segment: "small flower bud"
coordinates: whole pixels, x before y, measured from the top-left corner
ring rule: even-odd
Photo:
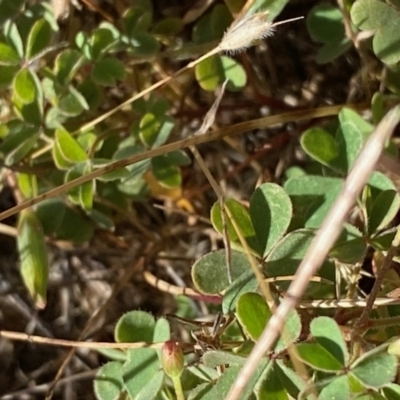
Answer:
[[[173,378],[178,377],[182,374],[184,365],[184,358],[183,353],[178,343],[172,340],[167,340],[164,344],[162,348],[161,360],[164,371],[169,377]]]

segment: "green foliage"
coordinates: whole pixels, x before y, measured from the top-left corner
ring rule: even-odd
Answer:
[[[311,323],[310,327],[311,333],[316,343],[302,343],[295,346],[300,359],[317,370],[330,374],[330,378],[326,379],[321,395],[322,398],[330,398],[327,396],[339,396],[350,393],[359,385],[365,388],[372,388],[377,389],[389,383],[393,380],[397,367],[397,359],[392,355],[386,353],[387,345],[381,346],[369,351],[352,363],[348,353],[347,347],[339,328],[332,319],[325,317],[318,317]],[[353,378],[356,378],[357,386],[352,382]]]
[[[45,306],[48,276],[46,240],[63,240],[76,243],[88,242],[96,229],[115,230],[116,213],[132,212],[133,202],[172,193],[174,201],[182,195],[183,171],[192,161],[182,148],[165,147],[150,159],[147,154],[176,139],[183,131],[174,106],[161,92],[153,92],[132,102],[122,100],[148,87],[158,79],[166,59],[177,64],[189,57],[198,57],[215,47],[246,2],[242,0],[228,0],[214,3],[190,24],[176,16],[160,17],[149,0],[134,1],[118,23],[102,22],[94,30],[78,28],[65,43],[55,45],[60,26],[43,1],[31,7],[23,0],[0,0],[0,80],[2,116],[0,124],[0,161],[4,167],[16,171],[17,192],[24,199],[30,199],[104,168],[107,173],[69,189],[65,195],[46,199],[30,210],[19,213],[17,239],[22,279],[37,308]],[[388,105],[386,93],[380,92],[371,97],[371,121],[348,108],[342,108],[336,122],[328,124],[314,122],[301,134],[300,145],[309,162],[303,169],[296,166],[286,170],[281,183],[261,183],[246,202],[230,197],[214,202],[209,217],[214,228],[229,246],[203,255],[193,262],[191,276],[196,293],[204,299],[210,295],[222,303],[214,306],[231,325],[217,320],[212,329],[192,329],[193,342],[185,343],[185,353],[182,380],[187,400],[224,399],[252,349],[260,338],[276,307],[282,300],[319,228],[342,190],[346,178],[375,126],[385,115]],[[266,354],[242,395],[242,399],[269,399],[310,398],[314,389],[319,399],[381,398],[390,400],[400,398],[399,382],[396,378],[398,346],[388,328],[367,330],[361,339],[355,336],[349,344],[336,320],[342,315],[328,310],[307,312],[291,311],[285,322],[283,332],[270,353]],[[316,275],[309,284],[302,300],[327,301],[354,296],[359,266],[368,260],[367,253],[374,252],[373,267],[379,270],[379,260],[388,252],[396,231],[393,227],[400,209],[400,198],[395,183],[383,173],[373,172],[340,236]],[[378,78],[394,93],[390,100],[398,102],[396,94],[400,93],[400,5],[398,1],[358,0],[344,3],[345,9],[319,2],[305,18],[310,38],[319,45],[314,60],[322,65],[339,58],[354,46],[368,61],[372,53],[389,67],[382,76],[380,64]],[[99,350],[109,361],[100,368],[94,381],[94,392],[98,399],[174,399],[170,375],[162,369],[160,346],[171,341],[171,330],[167,318],[156,318],[147,312],[135,310],[124,314],[116,324],[114,338],[120,350]],[[191,73],[198,93],[213,92],[225,81],[229,92],[238,92],[247,86],[248,77],[241,58],[233,54],[214,54],[195,65],[178,83],[188,83]],[[269,9],[267,20],[272,21],[285,7],[287,0],[255,0],[248,12]],[[123,160],[139,155],[141,161],[116,169],[108,165]],[[310,378],[308,383],[291,358],[293,353],[306,368]],[[177,314],[191,314],[191,300],[185,299]],[[338,278],[345,266],[350,272],[343,283]],[[269,304],[262,295],[268,285],[272,299]],[[115,106],[118,110],[106,119],[102,115]],[[175,94],[181,89],[172,85],[167,89]],[[127,343],[136,343],[139,347],[127,349]],[[387,154],[393,154],[393,148],[388,143]],[[352,318],[345,322],[352,329]],[[253,268],[262,276],[256,278]],[[366,41],[360,48],[358,40]]]
[[[228,80],[227,89],[233,91],[237,91],[243,88],[246,84],[247,79],[245,71],[241,65],[235,59],[225,56],[217,55],[208,58],[196,65],[195,70],[195,76],[201,88],[207,91],[213,91],[226,80]],[[198,22],[194,28],[193,33],[193,43],[200,44],[220,40],[223,34],[233,20],[227,7],[222,5],[216,5],[211,12],[203,16]]]
[[[326,4],[318,4],[310,11],[307,17],[307,25],[310,36],[314,41],[323,44],[316,57],[316,61],[321,64],[327,63],[338,57],[347,51],[351,46],[351,41],[345,34],[345,28],[341,11],[336,7]]]
[[[234,280],[240,277],[242,273],[249,269],[249,263],[247,257],[240,252],[232,251],[232,260],[230,265],[227,264],[225,250],[219,250],[208,254],[197,260],[192,269],[192,280],[198,290],[203,293],[208,294],[215,294],[220,292],[227,288],[229,284],[229,274],[232,278]]]
[[[357,0],[353,5],[351,9],[351,17],[353,22],[360,30],[369,31],[374,31],[372,43],[374,52],[381,61],[387,64],[393,65],[400,61],[400,53],[398,45],[400,41],[400,34],[397,28],[400,20],[400,11],[399,4],[389,4],[376,0]]]
[[[20,215],[20,219],[18,225],[18,248],[20,256],[20,270],[24,283],[35,303],[36,307],[40,308],[44,308],[46,304],[48,275],[48,259],[45,242],[45,237],[40,222],[35,213],[29,210],[24,210]]]

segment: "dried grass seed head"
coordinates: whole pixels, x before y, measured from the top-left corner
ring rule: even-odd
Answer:
[[[224,35],[218,47],[219,51],[226,51],[235,53],[248,49],[256,40],[264,39],[273,35],[275,31],[275,27],[278,25],[304,18],[305,17],[300,17],[274,23],[265,20],[269,12],[270,11],[265,10],[257,13],[245,16],[230,26]]]

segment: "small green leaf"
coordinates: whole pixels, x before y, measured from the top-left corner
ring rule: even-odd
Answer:
[[[218,372],[214,369],[207,367],[200,363],[196,366],[192,365],[188,365],[187,367],[187,371],[194,376],[202,381],[206,381],[208,382],[212,380],[217,380],[219,376]],[[184,376],[186,375],[185,371],[184,373],[183,372]]]
[[[94,225],[92,221],[88,218],[70,207],[66,207],[64,215],[60,225],[57,231],[55,232],[58,239],[63,240],[70,241],[74,243],[80,243],[85,242],[91,238],[93,234],[94,229]]]
[[[115,341],[120,343],[127,342],[142,342],[153,343],[153,337],[156,323],[154,317],[150,314],[146,312],[142,311],[132,311],[125,314],[119,319],[114,332],[115,337]]]
[[[92,56],[91,52],[90,41],[88,36],[87,33],[83,32],[84,31],[79,31],[76,36],[75,41],[77,46],[88,60],[92,60]]]
[[[389,383],[389,384],[385,386],[382,390],[383,393],[386,399],[395,400],[400,400],[400,385],[393,383]]]
[[[344,107],[340,112],[338,117],[339,117],[340,124],[350,123],[356,126],[361,133],[365,142],[372,133],[374,129],[374,126],[368,122],[361,116],[358,113],[351,109]]]
[[[102,182],[106,182],[117,181],[125,179],[130,177],[131,175],[128,170],[127,168],[120,168],[122,169],[117,169],[106,174],[102,175],[97,178],[96,179]],[[94,168],[102,168],[111,163],[112,161],[113,160],[94,159],[92,162]]]
[[[71,80],[78,69],[81,65],[83,61],[83,57],[81,53],[74,49],[67,49],[62,52],[58,54],[55,60],[54,72],[60,84],[65,84]]]
[[[280,378],[279,367],[278,368],[275,362],[272,367],[268,372],[266,379],[262,383],[259,391],[258,392],[258,400],[268,400],[272,398],[278,400],[289,400],[289,397],[285,388]]]
[[[225,206],[228,207],[231,214],[238,228],[250,247],[257,251],[260,247],[256,238],[254,228],[251,221],[249,213],[245,207],[239,202],[230,198],[225,198]],[[225,224],[222,215],[220,202],[218,200],[213,206],[211,210],[211,221],[214,227],[220,234],[224,234],[224,226],[226,225],[227,233],[230,241],[240,247],[241,247],[239,238],[235,228],[225,212]]]
[[[299,398],[299,393],[305,389],[306,385],[305,381],[291,368],[287,366],[282,361],[278,360],[274,364],[274,369],[277,375],[290,396],[293,398]]]
[[[221,70],[221,62],[219,56],[213,56],[206,59],[195,66],[195,75],[198,82],[203,89],[209,91],[214,91],[223,80],[223,73]]]
[[[55,144],[53,147],[52,152],[53,159],[55,164],[58,169],[62,170],[66,170],[70,168],[71,167],[71,163],[65,159],[59,147]]]
[[[95,180],[91,180],[93,181],[86,182],[70,190],[68,194],[71,202],[75,204],[79,205],[86,211],[91,211],[93,205],[93,201],[95,190]],[[78,178],[90,172],[91,170],[90,166],[87,163],[86,165],[78,164],[68,171],[65,177],[65,182],[68,182]]]
[[[2,140],[3,140],[0,146],[0,152],[3,154],[8,154],[23,143],[38,132],[38,128],[30,126],[22,121],[20,120],[12,120],[5,124],[1,126],[3,131]]]
[[[323,47],[319,51],[317,55],[316,61],[321,64],[329,62],[338,57],[349,49],[352,44],[350,39],[346,37],[345,28],[343,21],[343,16],[341,10],[337,7],[332,6],[328,4],[319,4],[312,8],[307,17],[307,27],[311,37],[314,41],[322,43]]]
[[[82,80],[78,86],[77,85],[77,90],[83,95],[90,109],[95,110],[102,102],[103,94],[98,85],[89,77],[85,78],[87,79]]]
[[[291,232],[278,242],[278,243],[272,250],[265,261],[264,271],[268,277],[280,277],[285,276],[292,277],[295,273],[300,263],[304,257],[309,247],[314,236],[314,231],[305,229],[301,229],[296,231]],[[274,283],[277,286],[283,290],[287,289],[290,278],[289,277],[288,282],[278,281]],[[309,287],[320,287],[321,283],[310,282]]]
[[[133,35],[129,38],[129,42],[130,46],[129,53],[134,57],[138,57],[142,58],[147,57],[152,57],[156,55],[160,48],[159,42],[150,34],[144,32],[140,32]]]
[[[206,392],[201,396],[201,400],[206,400],[225,399],[229,391],[237,376],[241,369],[241,366],[232,366],[226,369],[213,386],[211,386],[211,389]],[[254,385],[248,384],[245,391],[241,395],[241,399],[248,399]]]
[[[42,225],[44,232],[46,236],[51,236],[58,231],[63,219],[67,208],[65,204],[62,200],[58,198],[52,199],[47,199],[39,203],[36,207],[36,214]]]
[[[400,53],[398,45],[400,38],[400,32],[398,29],[398,22],[400,18],[400,13],[398,9],[378,0],[356,0],[353,5],[350,12],[352,21],[359,29],[366,31],[374,31],[372,43],[374,52],[380,60],[389,65],[396,64],[400,59]]]
[[[0,43],[0,65],[18,65],[20,61],[19,55],[17,53],[12,47],[5,43],[1,42]]]
[[[138,7],[136,4],[135,7],[131,7],[124,13],[123,18],[123,24],[125,33],[130,36],[136,33],[141,32],[147,31],[150,27],[152,22],[152,10],[147,10],[144,8]]]
[[[28,104],[34,102],[38,93],[37,90],[35,79],[31,70],[27,68],[22,68],[17,74],[14,79],[13,85],[14,93],[23,104]]]
[[[134,156],[134,155],[142,153],[146,149],[141,145],[139,144],[121,143],[119,149],[115,153],[113,157],[114,160],[120,160],[125,158]],[[143,174],[148,170],[151,165],[151,160],[147,159],[131,165],[126,167],[130,173],[131,179],[133,180],[137,180],[142,177]]]
[[[180,187],[182,180],[180,169],[174,165],[171,164],[166,157],[162,156],[158,156],[151,159],[152,170],[155,177],[160,184],[164,187],[169,188],[173,188]]]
[[[96,223],[97,226],[109,231],[114,231],[115,229],[115,224],[112,218],[100,211],[95,209],[90,209],[90,211],[88,214],[92,220]]]
[[[177,150],[173,151],[166,154],[165,155],[169,162],[175,165],[180,166],[187,166],[191,164],[191,159],[184,150]]]
[[[12,45],[18,54],[18,55],[22,60],[24,56],[24,44],[21,35],[17,26],[15,22],[7,24],[6,23],[5,31],[5,35],[7,39],[7,42]]]
[[[324,64],[328,63],[337,58],[348,51],[352,46],[352,42],[345,36],[340,42],[326,43],[318,52],[316,58],[316,62],[319,64]]]
[[[42,124],[43,112],[43,104],[41,100],[39,102],[40,91],[37,94],[36,100],[31,103],[27,104],[22,103],[18,98],[13,97],[14,109],[17,115],[27,123],[33,125],[38,126]]]
[[[323,347],[318,344],[314,343],[301,343],[296,346],[296,350],[298,355],[303,362],[312,367],[320,371],[329,372],[338,372],[343,370],[344,366],[330,353]]]
[[[94,382],[94,391],[98,400],[113,400],[118,399],[124,389],[124,384],[122,376],[122,368],[123,364],[117,361],[113,361],[107,363],[100,368],[96,374]]]
[[[202,358],[204,365],[210,368],[215,368],[221,365],[243,365],[247,359],[245,357],[231,353],[232,352],[210,350],[205,353]]]
[[[86,152],[95,151],[99,150],[100,149],[103,142],[103,141],[98,140],[98,136],[92,131],[86,131],[88,132],[82,133],[77,137],[77,141]],[[94,166],[94,163],[92,159],[92,163]],[[108,160],[105,162],[107,163],[110,161]]]
[[[155,141],[156,141],[161,124],[159,119],[154,114],[146,113],[142,118],[140,122],[140,130],[139,135],[142,141],[147,147],[152,148]]]
[[[84,96],[77,90],[72,86],[68,86],[68,91],[59,98],[58,107],[62,113],[68,116],[76,116],[80,114],[85,110],[89,110],[89,105],[88,105]]]
[[[225,399],[233,383],[237,377],[242,367],[237,365],[233,365],[226,369],[223,373],[214,384],[209,391],[205,392],[201,397],[200,396],[201,400],[206,400]],[[255,372],[253,373],[246,386],[241,394],[240,398],[244,400],[254,400],[255,396],[254,395],[253,390],[257,382],[268,367],[269,369],[272,363],[268,360],[263,359],[259,365]]]
[[[328,190],[318,199],[313,202],[309,206],[306,215],[307,221],[306,219],[305,227],[310,228],[319,228],[322,224],[330,210],[333,204],[338,197],[342,189],[343,181],[333,185],[329,190]]]
[[[71,165],[82,162],[87,161],[88,157],[86,153],[77,141],[65,130],[61,129],[57,129],[55,134],[56,140],[55,144],[53,148],[53,156],[54,154],[54,150],[56,147],[65,162]],[[57,162],[57,159],[54,160]]]
[[[164,342],[170,339],[171,334],[170,330],[170,326],[168,320],[165,318],[159,318],[156,322],[153,334],[153,342],[156,343]]]
[[[225,4],[218,4],[213,7],[211,14],[210,26],[205,28],[212,30],[213,38],[217,39],[221,39],[226,30],[231,24],[233,22],[232,15],[228,8]]]
[[[382,93],[378,92],[375,92],[371,100],[371,109],[374,123],[377,124],[381,121],[385,114],[384,103],[384,99]]]
[[[242,89],[246,85],[247,81],[247,76],[245,71],[241,64],[229,57],[225,56],[221,56],[222,69],[224,74],[222,78],[221,84],[227,80],[228,80],[227,87],[226,85],[227,90],[232,91],[238,91]]]
[[[335,165],[334,161],[338,158],[338,149],[334,137],[324,130],[318,127],[308,129],[302,134],[300,142],[302,147],[307,154],[314,159],[322,164],[335,169]]]
[[[277,353],[281,352],[285,350],[293,343],[297,341],[301,333],[302,328],[302,324],[299,315],[296,310],[292,310],[288,315],[285,322],[284,330],[275,346],[274,351]]]
[[[86,211],[90,211],[93,207],[93,201],[94,195],[96,191],[96,182],[97,181],[93,180],[92,181],[83,183],[83,184],[79,186],[79,205]]]
[[[352,225],[346,223],[344,231],[334,246],[329,253],[330,257],[334,258],[340,262],[347,264],[354,264],[364,259],[365,255],[367,251],[367,245],[366,241],[364,237],[358,229]]]
[[[170,17],[162,20],[154,24],[152,28],[152,33],[156,35],[165,36],[170,36],[172,37],[177,35],[183,30],[184,26],[182,19],[174,17]]]
[[[142,400],[155,399],[158,397],[157,395],[160,391],[162,387],[164,379],[164,371],[161,370],[155,373],[155,374],[148,383],[144,385],[139,393],[136,397],[135,400]],[[143,381],[144,383],[144,378]]]
[[[387,226],[394,218],[397,214],[400,208],[400,197],[397,190],[387,190],[381,192],[376,198],[372,205],[371,209],[368,212],[368,232],[371,234]]]
[[[130,398],[135,399],[138,397],[143,398],[141,394],[142,390],[147,392],[150,389],[148,385],[152,386],[156,393],[161,388],[162,382],[158,373],[160,368],[159,361],[155,349],[149,348],[141,348],[139,349],[129,349],[127,352],[127,360],[124,364],[122,370],[125,387]]]
[[[289,197],[285,191],[278,185],[273,183],[265,183],[256,189],[251,197],[250,204],[250,216],[256,235],[258,244],[260,244],[259,253],[265,257],[271,249],[283,235],[287,229],[290,223],[292,215],[292,205]]]
[[[13,20],[18,15],[21,10],[21,9],[25,3],[25,0],[0,0],[0,26],[1,26],[8,20]]]
[[[318,344],[322,347],[338,360],[342,366],[346,365],[349,359],[349,356],[347,346],[343,338],[343,336],[338,325],[332,318],[326,317],[318,317],[313,319],[310,325],[310,329],[311,333]]]
[[[388,353],[394,355],[398,357],[400,357],[400,338],[398,338],[392,342],[389,346],[388,349]]]
[[[238,320],[244,331],[253,341],[257,341],[261,335],[272,314],[266,302],[263,297],[256,293],[244,293],[238,300],[236,307],[236,313]]]
[[[46,297],[48,277],[48,262],[47,251],[45,242],[45,238],[41,224],[35,213],[28,209],[21,211],[18,226],[18,234],[17,239],[20,262],[20,272],[24,282],[36,306],[41,309],[45,307],[46,303]]]
[[[90,41],[91,49],[91,53],[92,59],[96,60],[100,58],[102,54],[107,54],[110,50],[111,47],[115,44],[117,40],[113,36],[112,32],[107,29],[97,28],[91,37]]]
[[[35,131],[35,134],[33,134],[26,140],[20,142],[19,146],[14,149],[8,153],[5,159],[5,163],[10,166],[16,164],[26,157],[31,151],[37,143],[39,137],[39,133]]]
[[[8,89],[8,87],[12,84],[14,77],[17,73],[19,71],[19,67],[17,66],[4,66],[0,65],[0,89]]]
[[[169,136],[174,126],[174,122],[172,118],[160,117],[152,113],[146,113],[142,118],[140,122],[139,131],[139,135],[144,145],[145,145],[149,148],[153,148],[158,147],[165,143]]]
[[[247,79],[247,77],[243,67],[234,60],[225,56],[212,56],[196,65],[195,70],[195,75],[199,84],[204,90],[213,91],[228,78],[227,89],[233,91],[239,90],[245,86]]]
[[[382,346],[375,348],[362,356],[351,366],[351,373],[364,385],[369,388],[379,388],[392,382],[397,372],[397,358],[393,355],[387,353],[386,351],[387,343]]]
[[[376,171],[374,171],[370,177],[368,181],[368,183],[369,187],[370,185],[372,198],[376,198],[382,191],[391,190],[396,190],[396,186],[394,185],[393,181],[384,174],[380,172]]]
[[[351,397],[350,390],[350,386],[348,380],[348,375],[343,376],[335,377],[328,383],[328,385],[323,388],[318,398],[320,400],[344,399],[350,399]]]
[[[207,383],[202,383],[197,385],[194,389],[192,389],[188,397],[187,396],[187,400],[198,400],[202,399],[204,395],[205,395],[210,391],[213,386],[213,384],[209,382],[205,382]]]
[[[237,302],[239,298],[242,294],[252,292],[256,292],[258,285],[258,283],[253,271],[249,270],[242,274],[229,285],[226,290],[223,298],[222,307],[223,313],[227,314],[234,311],[236,307]]]
[[[197,21],[192,32],[192,39],[194,43],[198,44],[202,44],[207,43],[221,39],[222,35],[232,22],[232,15],[226,6],[222,4],[218,4],[214,6],[211,12],[204,15]]]
[[[335,190],[343,185],[343,180],[338,178],[313,175],[305,175],[292,178],[285,182],[284,189],[289,195],[295,209],[299,210],[304,215],[304,209],[311,208],[315,208],[314,204],[318,204],[320,207],[326,200],[326,195],[329,190]]]
[[[357,125],[352,121],[347,121],[342,118],[340,126],[335,135],[335,140],[337,144],[339,155],[335,163],[338,169],[339,169],[344,173],[348,173],[352,167],[360,152],[363,146],[364,137],[361,131]]]
[[[51,35],[51,28],[48,22],[44,19],[40,19],[35,22],[30,31],[27,41],[26,50],[25,54],[27,59],[30,60],[42,52],[50,45]]]
[[[134,199],[138,201],[142,201],[147,200],[150,193],[149,187],[145,180],[141,178],[133,178],[126,180],[122,183],[118,184],[118,190],[124,194],[130,196]]]
[[[18,186],[25,199],[29,199],[34,197],[38,194],[38,190],[37,179],[35,175],[33,175],[25,173],[18,173],[17,176]]]
[[[193,283],[199,291],[205,294],[217,294],[228,287],[229,283],[228,276],[228,267],[226,261],[224,250],[219,250],[207,254],[196,261],[192,268],[192,272],[191,272]],[[251,268],[249,263],[245,254],[232,250],[230,267],[233,281],[243,273]]]
[[[249,9],[249,14],[253,13],[257,11],[268,9],[268,16],[267,20],[270,21],[274,20],[282,11],[284,8],[289,2],[289,0],[275,0],[271,2],[270,0],[255,0]],[[241,9],[242,5],[240,8]]]
[[[115,58],[104,58],[95,62],[92,72],[92,78],[97,84],[105,86],[112,86],[116,85],[117,80],[123,80],[125,76],[125,69],[121,61]]]

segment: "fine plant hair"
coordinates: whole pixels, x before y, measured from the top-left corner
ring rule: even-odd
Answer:
[[[227,30],[218,46],[218,50],[227,52],[230,54],[235,54],[246,50],[253,45],[256,41],[270,37],[274,34],[276,26],[301,19],[304,17],[299,17],[275,23],[265,20],[269,13],[268,9],[256,13],[245,16],[232,24]]]

